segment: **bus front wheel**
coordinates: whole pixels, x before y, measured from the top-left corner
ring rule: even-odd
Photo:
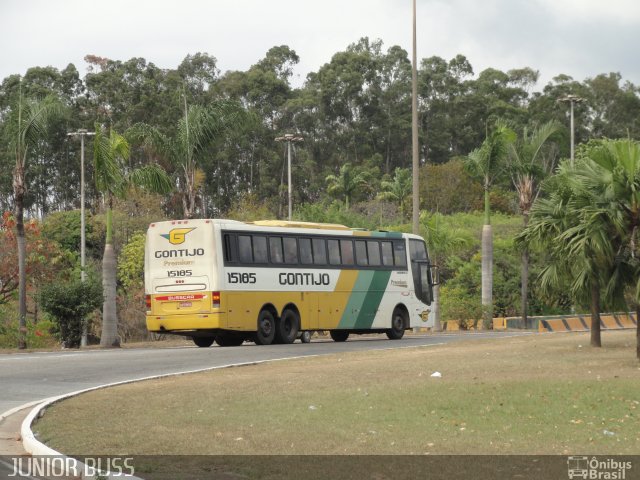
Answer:
[[[348,339],[349,335],[349,331],[339,330],[331,330],[330,333],[331,338],[336,342],[344,342]]]
[[[404,334],[405,330],[405,315],[402,309],[396,308],[393,312],[391,322],[391,329],[387,330],[386,333],[387,337],[392,340],[398,340],[402,338]]]
[[[276,337],[278,343],[289,344],[293,343],[298,336],[299,326],[299,316],[295,310],[290,309],[286,309],[283,313],[277,324]]]
[[[195,345],[201,348],[207,348],[211,346],[214,342],[216,337],[212,336],[207,336],[205,337],[192,337],[192,339]]]
[[[255,336],[255,342],[259,345],[268,345],[272,343],[275,337],[276,331],[276,323],[273,314],[267,310],[262,310],[259,315],[257,329]]]

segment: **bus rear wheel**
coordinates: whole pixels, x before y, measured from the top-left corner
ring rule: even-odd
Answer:
[[[259,315],[257,323],[257,330],[255,336],[255,343],[259,345],[268,345],[273,343],[276,333],[276,323],[273,314],[267,310],[262,310]]]
[[[348,339],[349,335],[349,331],[339,330],[331,330],[330,333],[331,338],[336,342],[344,342]]]
[[[393,312],[391,322],[391,329],[387,330],[386,333],[387,337],[392,340],[398,340],[402,338],[404,334],[405,330],[405,314],[402,309],[396,308]]]
[[[276,336],[277,343],[289,344],[293,343],[296,339],[298,335],[300,321],[298,313],[292,309],[286,309],[277,323]]]
[[[195,345],[201,348],[207,348],[211,346],[214,342],[216,337],[212,336],[206,336],[204,337],[192,337],[192,339]]]

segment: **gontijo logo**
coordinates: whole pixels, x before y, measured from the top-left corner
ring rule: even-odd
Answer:
[[[195,230],[195,226],[194,228],[177,228],[173,229],[167,234],[161,234],[161,236],[167,239],[171,244],[176,245],[184,243],[186,235],[193,230]]]

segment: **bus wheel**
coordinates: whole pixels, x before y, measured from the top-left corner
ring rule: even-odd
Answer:
[[[308,331],[303,331],[300,337],[302,343],[310,343],[311,341],[312,332]]]
[[[215,339],[215,341],[219,346],[224,347],[233,347],[242,345],[244,341],[244,337],[239,335],[229,334],[219,334]]]
[[[214,342],[216,337],[212,336],[207,336],[205,337],[192,337],[193,342],[199,347],[204,348],[210,347]]]
[[[349,335],[349,331],[339,330],[331,330],[330,333],[331,338],[336,342],[344,342],[348,339]]]
[[[299,328],[299,316],[295,310],[291,309],[286,309],[277,323],[276,336],[278,343],[289,344],[293,343],[297,337]]]
[[[391,325],[391,329],[387,330],[386,333],[387,337],[392,340],[398,340],[402,338],[404,334],[405,330],[405,316],[404,312],[400,308],[396,308],[392,314]]]
[[[262,310],[259,315],[258,320],[257,331],[255,335],[255,343],[259,345],[268,345],[272,343],[275,337],[276,331],[276,323],[273,314],[267,310]]]

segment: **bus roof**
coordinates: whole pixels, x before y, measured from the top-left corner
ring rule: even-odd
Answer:
[[[328,230],[353,230],[345,225],[339,224],[320,223],[297,221],[271,220],[258,220],[260,221],[245,222],[252,225],[269,227],[298,228],[325,229]]]

